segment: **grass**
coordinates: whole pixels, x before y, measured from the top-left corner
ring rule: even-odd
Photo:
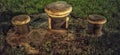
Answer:
[[[114,29],[117,29],[120,22],[120,21],[115,21],[117,20],[119,15],[120,15],[120,8],[119,4],[120,4],[119,0],[62,0],[65,1],[72,5],[73,9],[72,13],[71,14],[77,17],[86,18],[89,16],[87,15],[93,14],[97,14],[102,15],[106,17],[108,21],[106,25],[107,25],[106,27]],[[44,12],[44,9],[45,5],[46,5],[52,2],[59,1],[61,0],[48,0],[50,1],[46,0],[33,0],[35,1],[31,0],[0,0],[0,9],[1,7],[0,11],[1,13],[5,12],[9,12],[15,14],[17,13],[20,14],[18,13],[22,14],[20,13],[27,14],[31,14],[40,13]],[[116,16],[118,17],[113,17]],[[110,25],[113,24],[115,25]]]
[[[44,12],[44,9],[45,5],[46,5],[52,2],[59,1],[65,1],[72,5],[73,9],[72,13],[70,14],[72,15],[74,20],[82,19],[86,19],[88,16],[88,15],[92,14],[96,14],[105,16],[107,20],[107,22],[104,26],[104,29],[103,30],[105,34],[103,37],[97,38],[91,38],[87,40],[89,44],[86,46],[87,50],[82,52],[82,53],[79,54],[84,55],[119,55],[120,49],[120,43],[119,45],[120,39],[120,19],[119,21],[120,15],[120,0],[0,0],[0,14],[9,15],[4,17],[6,18],[2,18],[0,19],[5,19],[5,20],[9,18],[12,18],[8,16],[12,16],[12,17],[17,14],[17,15],[20,14],[30,14],[28,15],[42,13]],[[21,55],[24,53],[14,50],[14,48],[11,52],[12,55],[14,53],[16,55]],[[45,44],[48,44],[44,47],[46,47],[47,51],[50,51],[49,46],[46,46],[48,45],[52,43],[51,42],[49,43],[49,42]],[[2,47],[4,41],[5,40],[0,40],[0,44]],[[9,49],[5,51],[7,51],[7,52],[11,50],[12,49]],[[80,24],[75,24],[72,26],[78,25]],[[0,38],[3,38],[1,34]],[[52,51],[51,54],[53,53]],[[0,17],[2,17],[1,15]],[[71,25],[70,27],[72,27]]]

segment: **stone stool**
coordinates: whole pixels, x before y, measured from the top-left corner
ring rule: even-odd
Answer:
[[[15,16],[12,20],[12,24],[13,24],[15,28],[14,28],[17,34],[25,34],[30,32],[30,29],[28,25],[30,21],[30,17],[27,15],[18,15],[20,16]]]
[[[11,33],[11,35],[10,33],[6,39],[7,43],[12,47],[20,46],[18,47],[24,46],[27,53],[28,54],[39,54],[39,50],[35,48],[34,48],[29,44],[31,43],[35,44],[39,46],[42,41],[43,38],[46,32],[45,30],[37,29],[31,29],[31,31],[29,26],[30,25],[28,25],[31,19],[30,18],[28,15],[19,15],[14,17],[13,17],[12,21],[11,21],[14,26],[14,32]]]
[[[7,43],[11,45],[12,46],[18,46],[23,42],[27,42],[28,40],[27,39],[27,35],[30,31],[30,29],[28,25],[28,24],[30,21],[30,17],[27,15],[20,15],[13,17],[13,19],[11,21],[14,26],[14,33],[8,35],[8,37],[6,39]]]
[[[105,19],[106,18],[100,15],[89,15],[88,19],[87,17],[88,25],[88,33],[96,36],[101,36],[103,34],[102,31],[103,24],[106,23],[107,20]]]
[[[61,33],[62,31],[59,30],[65,30],[68,29],[68,23],[69,19],[68,15],[71,13],[72,9],[71,5],[70,5],[63,1],[57,1],[59,2],[54,2],[50,4],[49,4],[45,7],[45,11],[48,15],[49,16],[48,21],[48,27],[50,30],[54,30],[58,31],[58,29]]]

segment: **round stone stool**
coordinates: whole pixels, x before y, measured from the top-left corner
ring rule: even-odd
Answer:
[[[89,15],[88,19],[87,17],[88,25],[88,33],[91,34],[95,35],[96,36],[101,36],[103,34],[102,31],[103,24],[106,23],[107,19],[106,21],[106,18],[100,15]]]
[[[15,28],[14,28],[17,34],[25,34],[30,32],[30,29],[28,25],[30,21],[30,17],[27,15],[20,15],[13,17],[12,21],[11,21]]]
[[[8,37],[6,39],[7,43],[13,47],[15,46],[19,46],[21,43],[25,42],[29,42],[27,38],[27,34],[30,32],[30,28],[29,28],[28,24],[30,21],[30,17],[27,15],[20,15],[13,17],[13,19],[11,21],[14,26],[14,32],[8,35]]]

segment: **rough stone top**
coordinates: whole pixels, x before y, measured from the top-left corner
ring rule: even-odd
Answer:
[[[88,19],[86,20],[90,23],[95,24],[103,24],[107,22],[105,21],[107,21],[105,17],[100,15],[89,15]]]
[[[30,22],[30,17],[27,15],[20,15],[13,17],[12,22],[12,24],[17,25],[21,25],[26,24]]]
[[[54,2],[50,4],[48,4],[45,8],[45,12],[49,14],[47,15],[51,14],[50,15],[60,16],[65,15],[67,14],[68,16],[68,12],[69,14],[72,10],[72,6],[63,1],[57,1],[59,2]]]

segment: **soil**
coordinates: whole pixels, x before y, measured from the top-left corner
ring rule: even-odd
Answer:
[[[37,50],[39,50],[39,53],[35,55],[120,55],[119,54],[120,46],[119,42],[120,42],[119,38],[120,39],[119,35],[120,37],[119,31],[115,30],[116,31],[110,31],[110,29],[108,28],[103,28],[103,32],[104,34],[102,36],[98,37],[89,35],[86,31],[87,31],[87,27],[86,24],[87,26],[86,20],[80,19],[79,17],[76,21],[76,19],[71,19],[74,17],[69,17],[71,18],[69,26],[68,33],[63,35],[63,34],[58,33],[56,32],[52,32],[48,30],[46,29],[48,28],[43,28],[47,26],[47,23],[44,22],[48,22],[47,21],[46,19],[38,18],[37,21],[33,21],[30,26],[32,27],[32,29],[36,30],[33,34],[29,35],[30,41],[31,41],[30,46],[36,49]],[[26,52],[24,47],[20,47],[18,46],[14,47],[14,48],[7,44],[7,42],[5,40],[6,37],[2,35],[0,35],[0,54],[3,55],[27,55],[27,52]],[[32,25],[36,23],[33,22],[37,22],[37,24],[36,25]],[[40,25],[39,27],[39,24],[43,24],[44,23],[44,25]],[[42,22],[40,21],[43,20]],[[36,54],[32,54],[34,55]]]

